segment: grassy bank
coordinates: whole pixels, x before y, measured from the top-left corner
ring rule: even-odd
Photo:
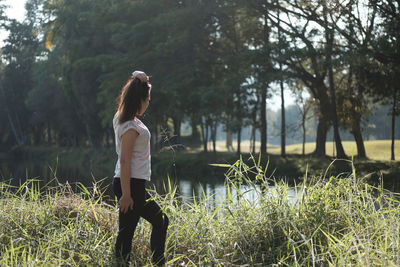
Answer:
[[[169,264],[175,266],[239,266],[245,264],[252,266],[274,265],[279,266],[345,266],[400,266],[400,208],[396,195],[379,187],[373,187],[361,181],[354,172],[345,178],[333,177],[307,177],[302,185],[298,187],[297,203],[290,202],[287,194],[289,186],[283,182],[275,183],[267,178],[260,167],[247,167],[243,161],[237,161],[226,174],[228,198],[213,209],[207,205],[207,200],[195,199],[185,205],[172,187],[165,196],[154,195],[171,220],[167,243]],[[90,189],[82,187],[80,193],[73,193],[66,185],[55,188],[37,189],[35,181],[30,181],[14,190],[5,184],[1,184],[0,215],[0,266],[28,265],[109,266],[112,261],[112,247],[115,239],[117,207],[100,201],[101,190],[95,186]],[[149,236],[150,228],[148,223],[141,221],[136,232],[133,249],[141,253],[132,254],[133,266],[145,266],[150,264]],[[251,187],[258,197],[252,203],[243,195],[234,193],[239,181]],[[257,184],[248,179],[250,175],[258,179]],[[276,190],[269,190],[269,185],[276,185]]]
[[[374,140],[372,141],[365,141],[364,143],[367,155],[370,160],[385,161],[389,161],[391,156],[391,140]],[[357,155],[357,149],[355,141],[341,141],[346,154],[350,157],[353,155]],[[302,152],[302,144],[295,144],[291,145],[286,145],[286,153],[290,155],[291,154],[295,154],[300,155]],[[333,157],[332,156],[336,155],[336,151],[335,144],[330,141],[326,141],[326,150],[327,156]],[[268,146],[268,153],[275,155],[280,155],[281,151],[280,146]],[[305,144],[305,153],[308,154],[312,153],[315,149],[315,142],[310,142]],[[395,157],[399,162],[400,158],[400,140],[395,140]],[[244,152],[250,152],[250,141],[243,141],[241,144],[241,150]],[[217,141],[217,150],[223,152],[221,151],[226,151],[225,141]],[[260,143],[256,141],[256,147],[259,148],[260,147]],[[236,150],[237,143],[233,142],[233,146]],[[211,148],[213,144],[209,143],[209,147]]]

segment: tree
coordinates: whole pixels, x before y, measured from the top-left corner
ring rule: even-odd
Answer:
[[[250,10],[243,6],[237,4],[236,1],[223,1],[223,4],[220,5],[217,13],[219,28],[218,33],[220,36],[219,41],[222,53],[221,57],[224,70],[222,73],[226,99],[225,110],[225,126],[227,134],[227,144],[228,150],[231,145],[231,132],[235,131],[237,134],[237,153],[240,154],[241,150],[241,133],[247,113],[247,104],[248,96],[247,92],[246,79],[250,76],[251,68],[249,59],[252,55],[252,51],[249,51],[249,46],[253,45],[251,36],[253,35],[254,29],[258,27],[258,21],[249,14]]]
[[[280,86],[281,104],[281,155],[283,157],[287,156],[286,155],[286,128],[285,107],[284,86],[284,79],[282,75],[279,82]],[[278,28],[278,54],[279,58],[282,58],[282,51],[283,47],[282,43],[284,43],[281,37],[281,31],[279,27]],[[279,73],[283,74],[283,71],[282,62],[279,62]],[[279,9],[278,12],[278,23],[280,26],[280,18]],[[304,144],[303,146],[303,155],[304,153]],[[304,137],[303,141],[305,138],[305,132]],[[303,143],[305,142],[304,140]]]
[[[253,69],[252,76],[256,79],[258,92],[257,91],[259,101],[261,142],[260,149],[260,154],[267,154],[267,135],[268,131],[267,126],[267,99],[272,95],[271,84],[281,78],[277,73],[278,71],[274,64],[279,61],[274,60],[274,53],[280,54],[282,47],[280,36],[279,33],[275,39],[279,39],[278,51],[273,50],[276,45],[273,42],[273,25],[270,20],[269,12],[276,12],[277,9],[273,8],[270,9],[271,1],[266,1],[252,0],[241,4],[251,11],[252,17],[256,18],[257,23],[254,28],[255,30],[250,40],[253,40],[251,45],[254,52],[250,62]]]
[[[12,20],[5,26],[9,33],[9,37],[5,40],[6,44],[3,49],[2,53],[7,64],[4,70],[4,74],[2,92],[3,103],[8,117],[9,123],[15,138],[17,145],[21,146],[27,141],[25,133],[26,133],[31,117],[31,115],[24,102],[32,85],[32,71],[35,59],[38,42],[35,32],[32,25],[17,22],[16,20]]]
[[[333,50],[335,34],[335,28],[329,25],[333,24],[336,25],[341,15],[341,12],[334,12],[335,6],[329,8],[326,0],[322,1],[322,2],[323,23],[321,23],[324,28],[325,37],[326,45],[326,62],[328,70],[328,74],[329,86],[331,101],[331,109],[332,119],[337,155],[338,158],[347,158],[343,148],[339,132],[339,126],[337,113],[336,96],[336,90],[334,81],[333,64],[332,60],[333,54]],[[330,19],[328,19],[328,12],[329,16]]]
[[[107,15],[109,1],[105,0],[99,1],[80,0],[72,2],[64,2],[44,1],[44,9],[52,15],[52,20],[48,24],[46,36],[51,38],[53,45],[52,52],[57,53],[63,57],[62,66],[62,73],[63,87],[69,103],[71,104],[80,124],[84,126],[80,128],[80,132],[86,136],[86,139],[90,145],[95,147],[101,144],[103,137],[109,130],[105,130],[101,123],[99,115],[102,107],[97,98],[98,90],[100,85],[99,78],[103,71],[103,66],[106,62],[107,58],[103,57],[111,47],[109,44],[110,36],[106,30],[108,16]]]
[[[315,11],[321,8],[320,3],[306,4],[295,1],[288,2],[284,5],[278,2],[274,2],[263,6],[268,17],[274,27],[279,30],[281,34],[288,44],[282,57],[276,59],[288,68],[288,73],[292,78],[299,79],[305,84],[313,97],[318,100],[319,114],[319,120],[317,132],[316,148],[314,152],[316,156],[325,156],[325,148],[326,136],[331,118],[330,104],[327,85],[324,83],[327,75],[326,60],[324,50],[321,46],[318,38],[321,34],[322,28],[315,28],[310,26],[310,23],[315,16]],[[280,9],[280,17],[269,11]]]
[[[399,113],[399,100],[400,90],[398,86],[399,80],[400,61],[399,50],[400,44],[399,40],[400,36],[399,32],[400,28],[400,9],[399,5],[391,1],[371,1],[368,1],[366,11],[367,23],[364,23],[364,19],[356,14],[349,13],[347,24],[350,25],[349,31],[344,30],[337,27],[337,31],[345,38],[349,44],[353,46],[352,52],[357,55],[361,55],[358,65],[353,68],[355,76],[369,94],[377,101],[382,101],[386,104],[391,103],[392,107],[391,113],[392,117],[392,136],[391,159],[394,159],[395,118]],[[359,1],[350,1],[357,9],[360,5]],[[379,23],[376,19],[377,15],[380,15]]]
[[[334,42],[335,25],[337,24],[343,12],[335,3],[328,3],[325,1],[312,2],[296,1],[286,1],[284,4],[277,1],[261,3],[260,1],[255,1],[259,3],[259,7],[264,9],[272,25],[284,36],[286,40],[290,40],[290,44],[285,50],[285,58],[277,60],[287,67],[292,77],[299,79],[307,86],[312,96],[318,100],[320,110],[315,153],[318,157],[325,155],[325,149],[326,135],[329,125],[329,121],[333,123],[338,154],[338,157],[345,157],[339,134],[338,123],[336,108],[336,91],[334,82],[335,66],[333,59],[336,55],[336,45]],[[279,15],[273,12],[273,10],[280,10]],[[280,17],[284,14],[284,18]]]
[[[302,91],[299,91],[299,93],[296,99],[296,104],[299,110],[301,117],[301,121],[300,123],[302,131],[302,154],[304,157],[305,153],[306,133],[306,122],[311,118],[309,114],[309,113],[312,109],[314,103],[313,99],[305,99],[302,93]]]
[[[391,160],[395,160],[395,153],[394,149],[395,145],[395,119],[400,113],[400,89],[399,85],[400,81],[400,18],[400,7],[399,3],[396,4],[391,1],[383,0],[385,1],[377,2],[374,1],[371,3],[377,5],[378,11],[383,19],[380,26],[384,31],[384,33],[379,35],[374,43],[374,48],[372,53],[374,57],[378,62],[375,69],[374,75],[379,84],[374,91],[375,95],[387,102],[391,103],[392,107],[391,111],[392,121],[392,129]]]

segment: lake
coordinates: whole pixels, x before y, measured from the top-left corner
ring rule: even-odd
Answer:
[[[68,166],[58,163],[53,165],[40,161],[23,161],[18,163],[14,162],[4,162],[0,163],[0,178],[2,182],[6,182],[17,187],[28,179],[35,179],[40,180],[40,185],[58,186],[58,183],[64,184],[68,182],[71,186],[73,190],[77,190],[79,183],[89,188],[94,184],[92,183],[100,181],[100,186],[105,189],[106,194],[112,196],[111,186],[113,170],[108,173],[98,173],[94,170],[77,166]],[[213,207],[228,197],[228,189],[225,183],[224,177],[206,177],[199,179],[192,179],[188,177],[173,177],[169,178],[167,174],[163,177],[152,176],[152,180],[148,184],[148,188],[153,189],[155,188],[158,193],[163,194],[169,191],[169,183],[177,188],[177,193],[187,201],[191,202],[194,198],[206,198],[208,203]],[[249,186],[244,185],[239,187],[239,192],[231,189],[232,197],[235,199],[239,194],[251,203],[257,201],[257,193]],[[296,201],[296,189],[290,188],[288,194],[291,201]],[[275,186],[269,186],[267,192],[271,193],[275,190]]]

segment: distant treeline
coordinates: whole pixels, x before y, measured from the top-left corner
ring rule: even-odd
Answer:
[[[226,133],[227,146],[232,146],[233,134],[237,140],[239,154],[243,128],[251,127],[251,140],[256,140],[256,133],[260,132],[260,151],[265,154],[271,133],[267,126],[268,114],[265,101],[275,95],[280,95],[284,107],[284,90],[295,92],[300,115],[297,132],[307,132],[310,115],[315,123],[316,156],[324,156],[328,130],[333,129],[338,157],[345,157],[341,142],[340,130],[350,132],[357,143],[358,156],[365,157],[363,129],[374,110],[375,103],[386,106],[391,119],[390,132],[394,147],[396,117],[400,112],[400,5],[390,0],[303,1],[293,0],[179,0],[174,1],[146,0],[77,0],[71,1],[27,0],[25,21],[20,22],[6,18],[2,7],[1,23],[9,34],[2,48],[0,96],[0,148],[6,150],[23,145],[82,146],[109,146],[113,144],[112,118],[116,109],[116,100],[121,87],[133,70],[142,70],[152,76],[151,81],[153,86],[151,107],[144,119],[153,134],[153,149],[159,149],[165,141],[180,143],[182,124],[190,124],[192,140],[201,140],[205,151],[209,140],[216,141],[218,128],[222,127]],[[277,126],[283,155],[293,118],[290,110],[282,109]]]
[[[391,140],[391,120],[390,111],[388,106],[377,105],[372,108],[372,113],[368,116],[368,120],[363,121],[361,126],[362,134],[365,140]],[[301,128],[301,111],[298,105],[288,105],[285,109],[287,119],[286,120],[286,145],[297,144],[302,143],[303,134]],[[268,144],[275,145],[280,145],[281,139],[281,110],[279,109],[275,111],[268,109],[267,130],[268,128]],[[306,142],[314,142],[316,137],[316,132],[318,124],[318,117],[311,111],[305,123],[306,133]],[[242,140],[252,140],[252,126],[247,126],[242,129]],[[341,129],[340,133],[343,141],[354,141],[354,137],[348,129]],[[226,133],[223,125],[220,125],[217,130],[217,140],[221,141],[226,139]],[[182,134],[190,134],[190,129],[188,124],[184,124]],[[333,139],[333,132],[331,127],[327,134],[327,140],[332,141]],[[395,134],[395,139],[400,141],[400,132],[398,129]],[[256,141],[260,141],[260,133],[257,129],[256,136]],[[396,117],[396,125],[400,125],[400,117]],[[238,137],[234,133],[233,138]]]

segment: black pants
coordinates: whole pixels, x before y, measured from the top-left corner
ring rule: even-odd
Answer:
[[[129,211],[125,213],[119,212],[119,229],[115,247],[115,252],[118,259],[128,262],[131,249],[134,232],[140,217],[142,217],[152,224],[152,231],[150,241],[151,248],[153,255],[153,263],[160,265],[164,265],[165,261],[164,255],[166,235],[169,221],[167,216],[162,211],[158,204],[153,200],[149,200],[151,197],[149,193],[145,190],[145,180],[131,178],[130,184],[131,190],[131,195],[134,202],[133,209],[129,209]],[[113,178],[113,190],[119,201],[122,195],[120,178]]]

